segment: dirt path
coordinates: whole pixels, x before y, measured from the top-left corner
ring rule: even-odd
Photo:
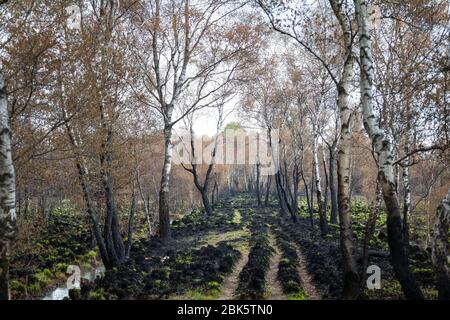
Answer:
[[[315,285],[306,267],[306,260],[300,248],[297,248],[297,253],[299,261],[299,267],[297,268],[301,281],[303,289],[310,300],[320,300],[321,298],[319,291]]]
[[[233,269],[232,273],[227,277],[225,279],[222,286],[222,291],[220,296],[217,300],[232,300],[236,298],[236,291],[238,287],[239,283],[239,275],[241,271],[248,262],[248,252],[242,252],[242,255],[240,259],[236,264]]]
[[[266,275],[266,289],[267,295],[266,299],[271,300],[285,300],[286,298],[282,290],[282,288],[277,275],[278,271],[278,267],[281,257],[281,253],[279,249],[276,244],[276,241],[272,233],[269,233],[270,241],[270,245],[274,248],[275,252],[272,256],[269,269]]]

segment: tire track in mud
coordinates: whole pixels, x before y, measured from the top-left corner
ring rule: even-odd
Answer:
[[[302,287],[307,296],[309,300],[319,300],[321,299],[321,295],[314,282],[306,267],[306,259],[302,252],[301,247],[300,249],[297,245],[297,254],[299,262],[299,267],[298,265],[297,271],[300,277]]]
[[[237,298],[237,290],[239,283],[239,276],[241,272],[244,267],[248,262],[249,257],[248,256],[248,252],[242,252],[242,256],[236,264],[233,269],[232,273],[227,277],[225,279],[222,286],[222,291],[220,296],[217,300],[232,300]]]
[[[266,295],[267,293],[266,299],[271,300],[286,300],[286,296],[284,294],[280,283],[278,279],[278,268],[281,258],[281,252],[277,245],[276,246],[276,241],[274,235],[269,231],[270,246],[274,249],[274,253],[272,256],[269,269],[266,275]]]

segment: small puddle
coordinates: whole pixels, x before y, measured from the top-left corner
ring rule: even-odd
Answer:
[[[69,290],[66,285],[67,284],[65,284],[56,288],[47,294],[42,300],[64,300],[65,298],[69,298]],[[84,279],[90,282],[93,282],[96,278],[100,277],[104,274],[105,270],[105,266],[100,266],[90,270],[84,271],[83,271],[81,275],[81,279]]]
[[[43,298],[43,300],[62,300],[67,297],[68,299],[69,295],[69,290],[65,287],[58,287]]]

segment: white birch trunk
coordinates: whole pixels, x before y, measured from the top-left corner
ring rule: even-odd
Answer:
[[[0,300],[6,300],[10,299],[9,277],[9,266],[11,251],[11,244],[16,232],[15,192],[15,176],[11,153],[10,129],[9,124],[9,112],[7,104],[7,94],[5,82],[2,74],[0,72]]]
[[[322,197],[322,192],[320,176],[319,168],[318,155],[318,135],[319,137],[317,125],[315,122],[313,125],[314,136],[313,137],[313,165],[315,188],[316,193],[317,197],[317,203],[319,211],[319,218],[321,233],[322,235],[326,235],[328,232],[326,217],[326,212],[323,204]]]
[[[313,149],[312,147],[313,157],[313,169],[314,171],[316,192],[322,193],[321,187],[321,184],[319,168],[318,155],[318,135],[316,127],[314,125]]]
[[[169,187],[172,165],[173,144],[171,140],[172,136],[172,129],[170,125],[166,125],[164,132],[165,145],[165,149],[164,162],[162,171],[161,184],[159,198],[159,220],[160,224],[159,228],[161,240],[165,242],[170,239],[170,208],[169,203],[170,189]]]
[[[409,167],[411,164],[411,160],[408,156],[403,163],[402,178],[403,187],[404,191],[403,208],[403,234],[406,242],[409,246],[409,223],[411,212],[412,205],[411,204],[411,195],[410,180]],[[407,115],[406,122],[407,120],[406,129],[406,136],[404,148],[405,155],[409,154],[412,141],[411,127],[410,120],[410,111],[408,105],[407,110]]]
[[[378,180],[381,187],[388,214],[387,222],[388,236],[388,240],[391,253],[392,262],[397,277],[407,298],[410,299],[423,299],[423,295],[411,272],[409,265],[405,242],[402,233],[402,223],[393,171],[393,156],[391,148],[391,143],[388,138],[386,133],[378,126],[379,122],[373,108],[373,95],[372,91],[373,81],[373,64],[372,45],[368,19],[367,2],[363,0],[354,0],[358,25],[360,56],[360,65],[361,73],[360,86],[361,102],[363,114],[364,126],[368,134],[372,141],[373,147],[377,157],[378,165]]]
[[[354,60],[352,51],[353,43],[351,24],[344,11],[343,5],[343,1],[334,0],[330,0],[330,4],[342,30],[345,49],[345,58],[341,76],[337,85],[340,126],[340,135],[337,154],[338,196],[338,207],[340,231],[340,239],[343,261],[343,274],[344,278],[343,295],[343,299],[354,299],[358,297],[360,290],[358,268],[356,260],[356,247],[352,229],[352,221],[350,211],[350,183],[351,179],[350,160],[353,123],[353,113],[350,107],[350,99],[351,85],[354,75]]]

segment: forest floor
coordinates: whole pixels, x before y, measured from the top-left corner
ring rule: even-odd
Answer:
[[[246,195],[239,195],[221,201],[216,205],[213,215],[209,216],[197,210],[172,224],[172,240],[163,246],[157,239],[138,241],[133,245],[131,259],[127,264],[110,271],[92,287],[84,290],[83,298],[128,299],[215,299],[226,300],[243,298],[256,299],[305,299],[310,298],[304,292],[302,282],[309,293],[315,287],[305,265],[290,262],[291,257],[279,246],[279,231],[274,230],[280,218],[275,207],[259,208],[254,205],[254,199]],[[317,294],[310,297],[317,300]]]
[[[258,207],[254,197],[247,194],[238,194],[218,202],[213,213],[210,217],[197,209],[172,224],[172,241],[164,246],[157,239],[137,241],[133,246],[131,259],[127,264],[106,273],[105,277],[96,282],[95,286],[85,291],[84,298],[127,299],[283,299],[297,300],[318,299],[339,299],[342,290],[341,261],[339,242],[338,226],[330,225],[330,233],[324,237],[320,236],[316,218],[313,229],[305,211],[301,214],[297,223],[293,223],[289,217],[281,216],[275,203],[268,207]],[[383,286],[381,290],[363,290],[363,299],[403,299],[399,283],[395,279],[388,257],[371,257],[370,264],[377,264],[382,269],[382,282]],[[424,263],[412,260],[414,271],[423,285],[426,296],[433,299],[435,295],[429,260],[426,256]],[[373,247],[379,251],[387,248],[383,241],[376,240]]]
[[[330,224],[328,236],[321,237],[316,216],[313,221],[313,228],[305,208],[301,207],[298,222],[294,224],[290,217],[281,216],[275,201],[269,207],[258,207],[254,196],[247,194],[238,194],[218,202],[211,216],[197,209],[172,224],[172,240],[164,246],[157,238],[136,240],[133,244],[130,259],[124,264],[107,272],[93,283],[83,283],[80,291],[72,294],[72,298],[83,299],[274,299],[304,300],[339,299],[342,289],[341,261],[338,226]],[[86,240],[86,230],[59,217],[47,227],[46,240],[41,240],[44,259],[28,272],[29,276],[19,276],[26,273],[18,267],[25,264],[26,255],[18,256],[12,272],[21,281],[15,280],[14,294],[19,298],[32,298],[42,294],[43,290],[64,278],[63,271],[72,260],[87,265],[96,255],[85,245],[78,245]],[[371,257],[369,264],[377,264],[382,269],[382,288],[378,290],[363,290],[362,299],[403,299],[401,289],[395,277],[387,255]],[[434,280],[428,253],[422,249],[411,255],[412,268],[427,297],[435,299]],[[365,217],[359,218],[358,210],[363,211],[356,203],[353,214],[355,218],[354,227],[355,236],[360,246]],[[386,240],[381,230],[371,244],[371,248],[380,252],[387,252]],[[37,286],[41,287],[30,295],[30,289]],[[78,250],[67,250],[67,246]],[[381,221],[379,229],[384,229]]]

